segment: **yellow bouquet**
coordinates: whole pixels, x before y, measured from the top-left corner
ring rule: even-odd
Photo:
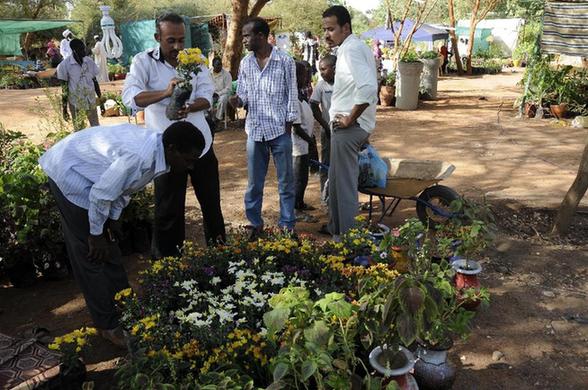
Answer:
[[[183,108],[190,96],[192,91],[192,87],[191,80],[202,70],[202,66],[208,66],[208,62],[207,58],[203,56],[202,51],[198,48],[188,48],[179,52],[177,57],[178,63],[177,70],[180,81],[176,84],[166,111],[167,118],[171,120],[177,120],[182,118],[178,115],[178,111]]]

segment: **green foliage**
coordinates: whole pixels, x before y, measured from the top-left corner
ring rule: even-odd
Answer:
[[[34,144],[27,140],[23,134],[6,130],[0,124],[0,144],[2,148],[0,164],[0,235],[3,243],[0,247],[0,266],[9,267],[20,261],[33,261],[39,270],[45,270],[51,268],[54,262],[62,260],[63,252],[63,240],[59,226],[59,215],[53,198],[47,185],[47,178],[38,163],[38,159],[44,151],[43,146]]]
[[[409,50],[401,57],[400,61],[403,62],[409,63],[414,62],[419,62],[419,57],[417,53],[415,51]]]
[[[108,91],[109,92],[106,92],[102,93],[102,101],[111,100],[115,101],[121,115],[130,115],[131,111],[130,109],[126,107],[122,100],[122,96],[120,93]],[[135,195],[133,198],[137,197]]]
[[[112,63],[108,63],[107,67],[108,69],[108,73],[117,74],[125,74],[128,72],[127,71],[126,67],[121,64],[117,63],[113,64]]]
[[[541,22],[531,22],[526,24],[525,24],[519,34],[519,39],[517,43],[517,46],[513,52],[512,56],[513,60],[523,61],[527,62],[531,58],[533,50],[537,41],[537,39],[541,32]]]
[[[491,42],[488,47],[487,49],[480,49],[474,53],[474,58],[479,58],[488,60],[489,59],[496,59],[503,58],[504,54],[502,50],[496,43],[492,42]]]
[[[421,54],[420,53],[420,58],[425,59],[435,59],[439,58],[439,54],[435,51],[430,50],[432,51],[427,51]]]
[[[21,70],[0,69],[0,89],[25,89],[29,88],[38,87],[39,83],[34,79],[30,77],[25,77]]]

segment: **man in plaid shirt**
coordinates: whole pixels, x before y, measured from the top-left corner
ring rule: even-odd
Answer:
[[[251,230],[251,238],[255,238],[262,229],[264,224],[261,214],[264,184],[271,152],[276,168],[280,201],[280,215],[279,226],[285,229],[293,230],[295,222],[294,206],[295,196],[292,162],[292,145],[291,136],[292,122],[297,118],[297,91],[294,60],[282,51],[268,43],[269,27],[266,21],[260,18],[249,18],[242,29],[244,46],[251,52],[241,61],[238,79],[237,94],[231,97],[230,103],[235,107],[245,106],[248,112],[245,127],[247,135],[248,185],[245,197],[245,207]]]

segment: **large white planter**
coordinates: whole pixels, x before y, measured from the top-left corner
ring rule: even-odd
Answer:
[[[398,67],[398,75],[396,83],[396,107],[400,109],[409,110],[413,110],[417,109],[421,74],[424,66],[422,62],[412,62],[408,63],[404,62],[399,62]]]
[[[421,83],[421,86],[425,94],[428,99],[436,99],[437,97],[438,74],[442,59],[439,57],[435,59],[422,59],[424,66]]]

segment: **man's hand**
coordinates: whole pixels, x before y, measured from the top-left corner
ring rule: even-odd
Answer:
[[[347,115],[337,114],[334,119],[333,124],[334,128],[342,129],[350,127],[353,123],[355,121],[352,121],[350,116]]]
[[[191,111],[191,105],[190,103],[186,103],[182,108],[177,111],[177,114],[180,119],[186,118]]]
[[[229,97],[229,102],[234,109],[236,109],[242,106],[244,104],[238,95],[233,95]]]
[[[106,237],[105,234],[98,235],[100,236],[89,235],[88,239],[89,251],[88,255],[88,259],[93,262],[104,262],[107,260],[110,253],[110,246],[111,244]]]
[[[165,91],[166,98],[167,97],[171,97],[174,89],[176,85],[180,80],[177,78],[173,78],[168,85],[168,86]]]

